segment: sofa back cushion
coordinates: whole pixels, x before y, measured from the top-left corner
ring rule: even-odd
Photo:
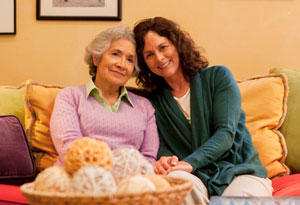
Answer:
[[[53,165],[56,161],[57,153],[53,144],[50,133],[49,125],[52,112],[56,95],[60,90],[63,86],[53,85],[46,85],[42,84],[32,81],[27,84],[25,95],[25,128],[29,143],[30,143],[35,160],[36,166],[38,171],[42,170]]]
[[[288,150],[286,162],[287,166],[290,168],[292,173],[300,173],[300,131],[299,127],[300,121],[300,70],[292,70],[275,68],[270,70],[271,73],[282,73],[286,75],[288,79],[289,93],[287,104],[287,114],[285,120],[282,125],[280,129],[281,133],[284,135]]]
[[[242,108],[246,114],[246,124],[251,134],[254,146],[257,150],[259,154],[259,158],[261,161],[263,166],[267,168],[268,172],[268,177],[271,178],[276,176],[287,175],[289,174],[289,168],[285,165],[285,161],[287,153],[284,137],[278,130],[284,120],[286,113],[286,104],[288,92],[287,83],[287,78],[282,74],[271,74],[269,75],[253,77],[245,81],[239,81],[238,85],[240,87],[242,98]]]
[[[12,115],[5,115],[0,117],[0,165],[0,184],[12,184],[19,185],[32,180],[36,176],[36,171],[34,162],[33,157],[24,132],[22,125],[17,117]]]

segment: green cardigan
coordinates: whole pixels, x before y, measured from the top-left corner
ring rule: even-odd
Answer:
[[[241,108],[241,97],[239,88],[234,79],[229,69],[223,66],[215,66],[204,69],[191,78],[190,86],[191,104],[191,125],[187,120],[175,101],[170,89],[166,86],[154,92],[150,99],[156,111],[156,117],[158,129],[160,137],[160,146],[158,154],[158,159],[162,156],[167,156],[176,155],[179,159],[187,162],[191,164],[193,168],[193,174],[200,178],[207,188],[209,195],[221,195],[226,187],[231,183],[235,176],[246,174],[254,175],[260,177],[267,177],[267,171],[261,164],[258,158],[258,153],[255,149],[252,142],[250,133],[245,125],[245,114]]]

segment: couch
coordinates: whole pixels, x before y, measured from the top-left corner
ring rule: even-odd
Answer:
[[[268,171],[268,177],[272,180],[274,191],[272,196],[300,196],[300,159],[299,161],[300,131],[298,128],[300,112],[300,79],[300,72],[296,70],[291,70],[275,68],[265,75],[255,76],[243,81],[237,81],[241,91],[242,99],[242,107],[246,114],[246,123],[252,136],[254,146],[258,151],[262,165],[266,167]],[[13,202],[27,204],[18,187],[22,184],[33,180],[40,171],[50,166],[55,162],[57,154],[52,142],[49,127],[50,118],[56,95],[63,87],[58,85],[47,85],[29,80],[17,86],[0,86],[0,197],[0,201]],[[139,89],[130,88],[131,91],[141,94]]]

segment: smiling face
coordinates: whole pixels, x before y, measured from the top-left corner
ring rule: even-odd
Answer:
[[[126,39],[119,39],[112,42],[110,47],[103,53],[101,58],[99,62],[95,62],[97,60],[93,57],[94,63],[97,67],[97,71],[96,75],[95,84],[97,87],[102,85],[106,85],[106,87],[119,87],[125,85],[131,76],[134,69],[134,64],[136,56],[135,45],[130,41]]]
[[[162,77],[167,81],[175,77],[183,70],[180,68],[179,57],[177,50],[171,41],[170,41],[165,37],[158,35],[156,32],[150,31],[145,35],[145,45],[143,51],[143,55],[145,62],[151,71],[155,74]]]

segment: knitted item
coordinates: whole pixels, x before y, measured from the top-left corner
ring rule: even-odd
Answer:
[[[74,141],[69,148],[65,157],[65,168],[67,172],[71,175],[77,171],[82,167],[86,166],[87,165],[97,165],[109,171],[111,170],[111,164],[112,158],[111,151],[107,143],[103,141],[94,139],[89,137],[83,137],[85,138],[80,138]]]
[[[121,149],[116,149],[112,151],[112,173],[116,180],[119,180],[125,177],[133,175],[146,174],[154,174],[153,167],[144,157],[138,150],[131,148],[119,148]]]
[[[153,174],[149,175],[144,175],[144,177],[148,179],[154,184],[156,189],[158,189],[169,188],[170,186],[169,182],[161,175]]]
[[[72,192],[86,194],[90,194],[97,195],[102,194],[106,192],[108,192],[112,193],[116,191],[116,184],[113,177],[111,173],[104,169],[98,166],[94,165],[90,165],[83,167],[76,172],[73,176],[71,180],[71,183],[70,188]]]
[[[65,170],[61,167],[54,166],[46,169],[39,173],[34,182],[34,189],[37,191],[58,192],[67,192],[69,191],[70,181],[70,177]]]
[[[154,185],[150,180],[146,178],[141,175],[135,175],[137,176],[132,176],[125,178],[118,183],[117,190],[118,193],[135,193],[148,191],[155,190],[155,186]]]
[[[56,97],[55,103],[52,114],[50,124],[51,137],[58,153],[58,157],[56,165],[63,165],[64,161],[64,157],[69,147],[74,140],[87,136],[107,142],[112,150],[117,148],[130,147],[137,149],[146,157],[148,161],[154,165],[156,158],[159,142],[153,106],[147,99],[128,92],[129,97],[133,104],[133,107],[126,100],[122,100],[118,112],[112,112],[101,105],[94,97],[90,96],[86,97],[86,92],[84,84],[84,86],[68,87],[61,90]]]

